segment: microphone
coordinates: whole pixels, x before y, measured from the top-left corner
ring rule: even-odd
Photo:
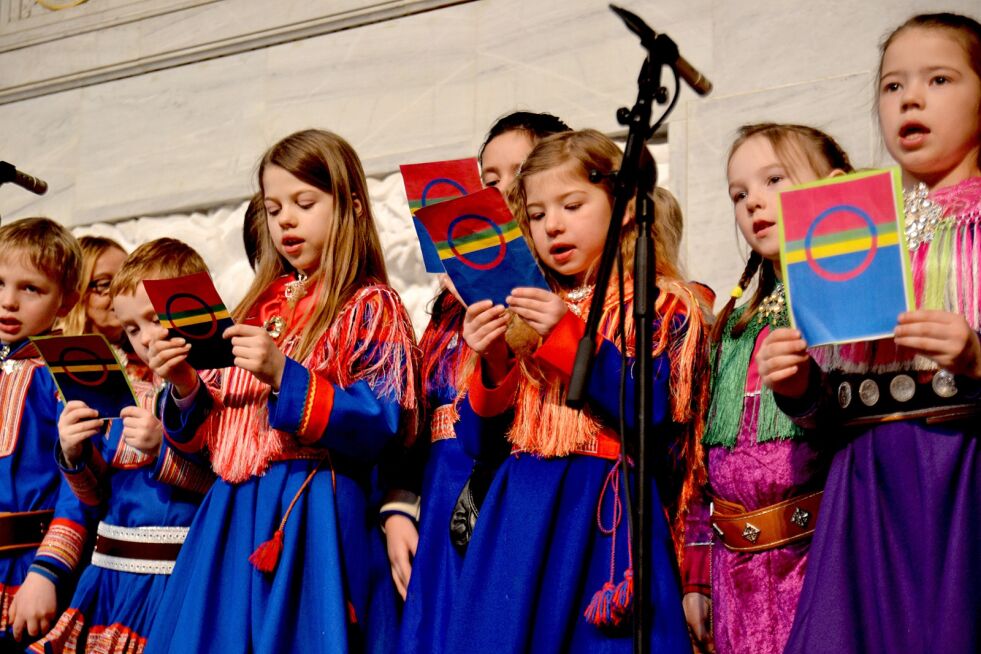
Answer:
[[[42,195],[46,193],[48,189],[47,183],[40,179],[17,170],[14,165],[4,161],[0,161],[0,184],[11,182],[35,194]]]
[[[652,29],[637,15],[623,8],[610,4],[609,8],[622,19],[627,27],[639,37],[644,47],[650,52],[660,51],[664,54],[665,58],[680,77],[699,95],[704,96],[712,91],[712,83],[680,54],[676,43],[664,33],[659,34]]]

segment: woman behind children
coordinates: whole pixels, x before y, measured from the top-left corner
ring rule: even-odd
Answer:
[[[632,358],[631,278],[624,279],[626,314],[620,317],[616,282],[612,284],[600,328],[603,339],[588,388],[588,408],[579,412],[563,406],[564,391],[591,297],[593,277],[611,218],[613,177],[622,157],[616,145],[597,131],[589,130],[556,135],[541,141],[525,161],[511,194],[515,213],[556,290],[515,289],[507,302],[543,339],[533,358],[514,360],[504,341],[508,318],[504,308],[483,300],[468,307],[462,333],[480,358],[470,379],[468,402],[462,403],[460,436],[468,450],[480,458],[505,446],[513,452],[503,463],[489,491],[465,559],[447,646],[448,651],[497,652],[630,652],[629,614],[632,604],[632,571],[620,487],[622,457],[615,429],[620,417],[621,343]],[[700,362],[704,341],[698,300],[677,278],[658,238],[658,287],[654,386],[655,420],[663,434],[692,419],[692,367]],[[653,512],[651,530],[654,567],[651,573],[651,639],[653,652],[687,652],[691,650],[682,615],[669,527],[662,512]],[[627,214],[621,250],[629,263],[633,247],[632,216]],[[632,429],[633,387],[627,374],[627,426]],[[617,326],[624,319],[626,332]]]
[[[82,268],[82,298],[59,324],[64,333],[72,335],[88,333],[98,333],[104,335],[113,345],[120,345],[124,340],[122,327],[112,311],[109,289],[114,276],[119,269],[127,255],[121,245],[109,238],[90,236],[85,236],[78,239],[83,253]]]
[[[474,460],[465,453],[456,437],[459,386],[458,371],[470,352],[461,336],[464,308],[447,278],[443,278],[443,289],[434,302],[432,318],[420,341],[422,353],[422,389],[428,429],[421,434],[414,458],[426,460],[411,467],[424,467],[420,483],[414,490],[421,495],[418,536],[410,519],[399,513],[390,514],[384,521],[396,584],[404,595],[408,585],[401,629],[400,652],[444,652],[444,640],[454,603],[453,596],[464,553],[450,542],[450,521],[455,503],[474,467]],[[499,118],[490,129],[479,153],[483,185],[496,187],[506,194],[518,169],[537,142],[548,135],[570,130],[565,123],[551,114],[520,111]],[[428,453],[423,447],[430,442]],[[479,474],[492,474],[492,469]]]
[[[844,441],[831,464],[804,586],[786,652],[976,652],[980,650],[981,523],[981,458],[977,449],[981,367],[981,280],[978,276],[981,208],[981,24],[962,16],[939,14],[913,17],[891,34],[883,45],[878,88],[878,118],[887,149],[902,168],[907,192],[907,225],[917,309],[900,315],[893,339],[839,347],[819,366],[807,356],[801,335],[790,329],[773,331],[761,349],[758,362],[763,382],[774,390],[782,407],[801,424],[818,424],[829,436],[840,433]]]
[[[827,463],[804,437],[806,433],[778,410],[772,392],[762,388],[753,356],[771,329],[789,325],[780,275],[780,255],[777,222],[780,191],[792,186],[852,170],[848,157],[831,137],[811,127],[765,123],[741,127],[729,153],[727,174],[737,227],[752,251],[731,298],[720,313],[712,335],[717,350],[713,372],[712,397],[703,444],[707,450],[708,484],[706,502],[689,516],[684,560],[685,604],[692,631],[704,648],[708,630],[706,610],[694,615],[691,602],[706,601],[710,586],[714,642],[718,654],[752,651],[762,654],[781,654],[786,643],[803,580],[810,537],[814,530]],[[757,284],[752,300],[734,310],[734,306],[755,277]],[[746,522],[776,527],[743,535]],[[713,539],[713,523],[723,530]],[[791,520],[799,508],[798,524]]]
[[[261,231],[257,277],[235,314],[236,324],[224,333],[232,341],[235,364],[205,386],[183,360],[189,348],[179,338],[151,343],[151,365],[174,385],[164,401],[164,423],[170,443],[185,451],[207,450],[219,478],[203,502],[175,568],[149,641],[148,652],[222,652],[391,651],[396,634],[395,597],[374,512],[368,505],[371,472],[383,448],[400,432],[412,434],[415,408],[412,331],[408,316],[388,281],[360,161],[348,143],[331,132],[310,129],[287,136],[262,156],[258,181],[265,200],[266,228]]]
[[[101,520],[92,561],[81,576],[69,606],[47,637],[31,646],[29,652],[96,652],[141,654],[177,554],[202,497],[214,479],[206,461],[190,461],[163,442],[163,426],[155,416],[159,387],[151,382],[134,381],[133,386],[141,405],[123,408],[121,420],[99,421],[97,412],[78,400],[67,403],[59,418],[60,453],[57,461],[68,484],[82,503],[99,508]],[[140,245],[124,262],[113,279],[108,296],[136,355],[144,362],[148,359],[147,345],[153,332],[162,329],[141,280],[171,278],[208,270],[202,259],[193,249],[176,239],[162,238]]]

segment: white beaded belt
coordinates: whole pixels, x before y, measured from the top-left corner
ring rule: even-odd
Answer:
[[[93,565],[110,570],[143,574],[171,574],[177,555],[189,531],[189,527],[165,527],[161,526],[123,527],[100,522],[97,529],[97,540],[91,561]]]

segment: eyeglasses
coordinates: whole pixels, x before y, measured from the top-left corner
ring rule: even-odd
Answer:
[[[100,296],[108,296],[112,280],[109,278],[100,279],[91,281],[88,285],[88,290],[91,292]]]

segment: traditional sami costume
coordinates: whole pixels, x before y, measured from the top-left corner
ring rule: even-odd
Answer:
[[[816,522],[828,462],[806,439],[807,433],[778,410],[772,391],[762,386],[756,363],[756,353],[772,328],[789,326],[780,283],[737,337],[732,330],[744,315],[745,306],[733,312],[724,329],[713,377],[712,398],[704,440],[708,463],[708,485],[704,501],[687,516],[683,577],[684,591],[711,595],[713,636],[717,653],[757,652],[761,654],[781,654],[786,644],[803,582],[809,546]]]
[[[902,356],[891,339],[840,346],[815,367],[808,393],[798,401],[778,398],[784,409],[801,424],[816,425],[830,442],[839,434],[842,440],[831,464],[800,603],[786,650],[789,654],[831,652],[981,652],[981,509],[981,454],[979,448],[981,382],[948,373],[926,359]],[[907,198],[907,230],[918,307],[959,312],[976,332],[981,326],[981,178],[973,178],[926,196],[925,187]]]
[[[95,513],[79,501],[63,481],[52,454],[59,445],[57,423],[58,403],[55,382],[44,366],[36,347],[27,340],[0,347],[0,516],[0,650],[15,647],[10,633],[9,608],[15,594],[29,571],[41,574],[54,583],[62,600],[67,600],[74,586],[75,576]]]
[[[62,473],[77,497],[88,506],[97,507],[102,513],[91,563],[82,574],[71,602],[49,634],[29,649],[34,652],[98,652],[108,654],[138,654],[143,653],[148,633],[179,551],[201,499],[215,478],[206,461],[194,461],[162,442],[158,455],[148,454],[127,444],[122,438],[123,420],[110,420],[106,435],[86,441],[82,461],[71,468],[58,456]],[[142,407],[155,413],[157,394],[153,384],[133,383]]]
[[[412,565],[412,571],[402,618],[400,648],[403,653],[426,653],[444,651],[448,619],[452,610],[457,582],[464,555],[450,541],[451,513],[474,465],[474,460],[464,451],[456,434],[459,417],[457,406],[457,373],[470,352],[461,335],[464,307],[448,292],[444,292],[437,300],[434,314],[421,339],[423,389],[426,406],[427,429],[421,432],[415,451],[429,450],[424,457],[412,457],[425,462],[420,486],[419,543]]]
[[[313,310],[318,293],[310,293],[293,308],[285,295],[298,283],[285,276],[271,285],[255,304],[247,321],[263,325],[283,339],[286,367],[278,394],[242,368],[228,368],[180,405],[169,395],[164,401],[164,423],[171,445],[187,453],[207,450],[218,479],[205,497],[182,549],[149,638],[147,652],[298,652],[391,651],[397,632],[395,594],[377,520],[377,508],[369,505],[371,471],[384,448],[401,430],[414,427],[413,340],[410,322],[395,292],[380,283],[356,290],[304,362],[291,359],[300,329]]]
[[[627,371],[632,368],[633,326],[629,312],[632,286],[628,286],[625,336],[618,329],[619,310],[615,297],[608,298],[600,328],[602,339],[587,390],[587,408],[579,412],[565,407],[563,401],[586,311],[591,294],[568,303],[570,309],[536,351],[533,361],[518,362],[498,388],[486,388],[479,367],[471,379],[468,402],[461,406],[461,426],[457,435],[478,458],[495,449],[506,433],[512,452],[501,466],[487,496],[465,559],[445,650],[455,652],[630,652],[633,646],[629,627],[633,588],[630,544],[620,490],[624,461],[614,429],[620,419],[621,337],[628,352]],[[693,297],[683,303],[678,295],[663,290],[658,298],[653,388],[654,418],[660,445],[667,457],[674,439],[670,424],[691,421],[692,364],[704,346],[701,314]],[[651,512],[650,624],[652,652],[691,652],[691,648],[681,608],[678,577],[671,534],[664,512]],[[626,427],[633,429],[633,378],[626,374]],[[647,479],[656,502],[659,495],[653,479]]]

